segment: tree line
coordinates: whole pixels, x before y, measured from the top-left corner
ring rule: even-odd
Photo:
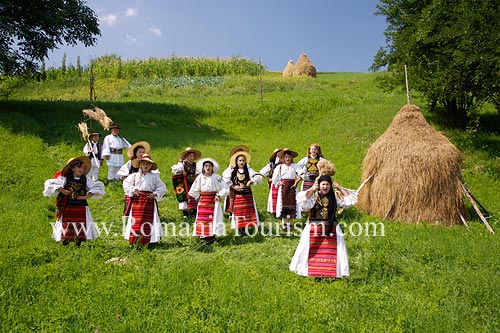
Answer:
[[[431,110],[440,109],[454,125],[464,126],[473,119],[484,103],[492,102],[500,114],[500,22],[498,14],[500,10],[500,0],[380,0],[376,14],[385,16],[388,24],[385,34],[387,45],[379,50],[374,59],[371,70],[387,69],[387,74],[381,77],[381,82],[386,88],[405,87],[404,65],[408,65],[410,76],[410,84],[413,89],[420,92],[426,98]]]

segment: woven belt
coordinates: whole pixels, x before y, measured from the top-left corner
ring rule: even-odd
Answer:
[[[121,148],[110,148],[110,152],[114,154],[122,154],[123,149]]]

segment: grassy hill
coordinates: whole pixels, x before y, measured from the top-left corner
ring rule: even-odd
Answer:
[[[89,108],[87,79],[73,80],[17,83],[8,99],[0,100],[0,140],[5,162],[0,171],[0,331],[92,332],[183,331],[189,332],[392,331],[499,331],[500,325],[497,312],[500,305],[500,243],[497,235],[490,234],[475,214],[468,231],[464,226],[416,225],[400,222],[384,222],[384,235],[346,233],[346,239],[351,271],[350,279],[320,282],[288,272],[288,265],[299,240],[298,236],[262,236],[239,238],[230,233],[211,246],[201,244],[193,236],[165,236],[159,245],[146,249],[131,248],[121,236],[122,225],[123,191],[119,185],[107,185],[105,198],[89,202],[95,222],[108,230],[98,239],[79,246],[63,246],[51,240],[51,222],[55,221],[54,199],[42,197],[43,183],[71,157],[80,155],[84,144],[76,125],[84,119],[80,110]],[[265,73],[261,81],[258,77],[234,76],[213,81],[179,82],[156,79],[118,80],[96,80],[97,105],[122,127],[121,134],[131,142],[146,140],[152,144],[152,154],[169,189],[166,200],[158,204],[162,222],[180,226],[183,219],[171,190],[170,169],[184,148],[190,146],[219,161],[223,168],[228,164],[230,147],[243,143],[250,148],[252,168],[261,169],[275,147],[290,147],[304,157],[310,142],[319,143],[325,156],[337,166],[336,181],[348,188],[356,188],[360,183],[362,161],[368,148],[386,129],[394,116],[407,101],[404,93],[385,93],[376,87],[373,73],[320,73],[317,79],[302,78],[284,79],[277,73]],[[492,108],[486,107],[481,114],[479,132],[450,129],[436,125],[436,114],[425,114],[430,123],[443,132],[464,154],[463,177],[474,194],[494,217],[488,220],[498,235],[500,204],[500,121]],[[339,216],[347,227],[382,221],[351,208]],[[260,219],[269,226],[278,221],[266,213],[267,186],[254,187]],[[118,265],[108,262],[113,258],[126,259],[126,264]],[[106,134],[96,123],[89,121],[90,128]],[[411,101],[423,107],[417,94]],[[101,178],[106,179],[106,168],[102,168]]]

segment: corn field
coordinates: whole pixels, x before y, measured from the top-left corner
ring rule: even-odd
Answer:
[[[68,67],[64,62],[60,68],[50,68],[46,70],[43,69],[42,77],[47,80],[73,77],[78,76],[88,76],[91,68],[94,76],[103,79],[139,79],[143,78],[154,79],[167,79],[181,77],[219,77],[231,75],[245,75],[254,76],[258,75],[265,70],[264,65],[255,62],[251,60],[239,57],[227,58],[199,58],[181,57],[173,56],[169,58],[150,58],[146,60],[140,59],[124,60],[120,57],[115,55],[106,55],[92,60],[90,66],[86,66],[81,69],[77,70],[70,64]]]

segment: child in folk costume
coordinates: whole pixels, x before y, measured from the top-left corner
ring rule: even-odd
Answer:
[[[324,158],[321,151],[321,147],[316,143],[312,143],[308,149],[307,156],[303,158],[297,163],[299,167],[303,168],[303,180],[301,188],[301,191],[305,191],[313,185],[316,178],[319,174],[318,163]]]
[[[57,241],[61,241],[66,244],[75,240],[78,244],[82,241],[97,238],[97,232],[87,201],[88,198],[100,199],[105,193],[103,183],[86,177],[91,167],[91,162],[88,156],[82,156],[69,159],[58,177],[45,181],[43,195],[47,197],[51,197],[57,195],[56,203],[57,213],[57,220],[53,230],[52,237]]]
[[[86,143],[83,149],[83,153],[87,155],[91,160],[91,168],[87,176],[87,177],[92,179],[94,181],[98,180],[100,167],[102,167],[103,163],[102,154],[102,145],[103,144],[99,143],[100,133],[96,132],[91,132],[89,136],[90,141]]]
[[[267,212],[272,213],[270,214],[276,215],[276,204],[278,193],[278,188],[272,185],[272,180],[273,172],[276,167],[281,161],[277,155],[282,149],[275,149],[271,155],[269,159],[269,163],[264,166],[259,172],[262,176],[267,177],[268,181],[268,187],[269,191],[267,203]]]
[[[321,172],[316,181],[308,190],[298,193],[297,200],[300,207],[305,210],[309,211],[308,221],[303,231],[297,248],[289,266],[290,270],[300,275],[307,276],[339,278],[349,276],[349,267],[346,248],[342,230],[338,224],[336,215],[338,206],[345,208],[355,205],[357,201],[357,191],[346,189],[333,182],[332,176],[335,172],[334,165],[325,160],[326,164],[331,172]]]
[[[126,196],[130,197],[129,203],[125,213],[128,218],[124,234],[124,238],[129,240],[129,244],[146,244],[158,242],[163,234],[161,223],[158,211],[157,202],[162,200],[164,195],[167,191],[166,186],[160,178],[159,173],[151,172],[158,169],[158,165],[151,158],[148,154],[143,154],[140,160],[136,159],[132,161],[135,167],[140,169],[138,172],[130,174],[123,182],[123,188]]]
[[[129,160],[121,166],[117,174],[123,181],[129,175],[138,171],[139,171],[139,167],[134,167],[132,161],[136,159],[140,159],[143,154],[150,154],[151,149],[150,144],[146,141],[139,141],[130,146],[127,150],[127,156]],[[158,172],[158,169],[153,171]]]
[[[113,181],[121,179],[118,172],[124,163],[123,150],[130,147],[130,143],[125,139],[119,135],[120,128],[118,124],[114,124],[109,127],[112,132],[104,138],[103,143],[103,148],[102,155],[106,161],[108,168],[108,181]]]
[[[179,162],[171,167],[172,173],[174,173],[172,180],[174,189],[174,193],[179,204],[179,208],[183,213],[183,217],[186,218],[196,215],[197,202],[194,198],[188,195],[188,193],[197,175],[196,168],[196,162],[194,162],[202,156],[201,152],[188,146],[179,156]]]
[[[230,162],[232,168],[230,174],[223,177],[224,181],[230,186],[230,211],[232,212],[231,219],[231,227],[238,230],[237,236],[245,234],[249,227],[254,227],[259,225],[259,220],[254,198],[250,185],[262,183],[262,176],[248,166],[251,157],[249,153],[241,151],[233,155]]]
[[[226,197],[229,193],[229,186],[223,181],[222,177],[215,173],[219,170],[219,164],[214,159],[208,158],[203,158],[197,162],[197,170],[199,174],[193,183],[191,188],[188,194],[198,201],[197,213],[195,223],[194,235],[200,237],[201,240],[211,243],[215,240],[215,236],[225,234],[225,230],[223,220],[223,213],[220,204],[220,199]]]
[[[233,169],[231,165],[231,158],[235,153],[240,152],[244,152],[249,153],[249,149],[247,146],[243,145],[237,145],[232,148],[230,152],[229,159],[230,159],[228,167],[222,172],[222,175],[223,179],[228,179]],[[224,203],[224,211],[230,214],[230,218],[231,216],[231,206],[230,199],[231,199],[229,196],[225,198]]]
[[[278,188],[278,192],[276,208],[276,217],[282,217],[282,228],[286,231],[291,231],[292,227],[293,218],[301,218],[301,210],[297,208],[296,199],[295,199],[298,183],[302,180],[301,176],[302,170],[297,164],[293,163],[293,158],[299,155],[295,152],[287,148],[282,148],[284,149],[277,154],[282,163],[277,166],[273,172],[272,185]]]
[[[121,180],[127,178],[131,174],[139,171],[139,164],[138,162],[144,154],[149,154],[151,149],[150,144],[146,141],[140,141],[130,146],[127,150],[127,155],[129,159],[120,169],[117,174]],[[126,215],[125,212],[128,206],[131,197],[125,195],[124,202],[124,216]],[[151,173],[159,173],[159,170],[152,170]],[[136,159],[136,164],[132,163]]]

